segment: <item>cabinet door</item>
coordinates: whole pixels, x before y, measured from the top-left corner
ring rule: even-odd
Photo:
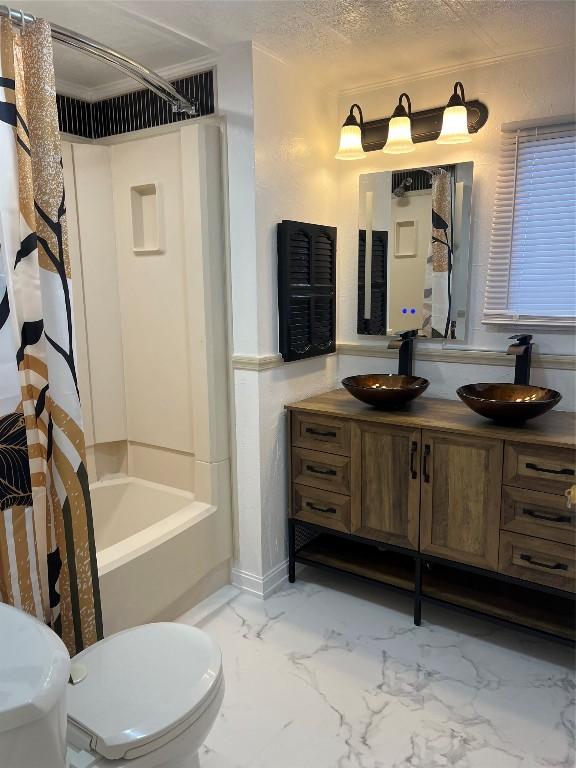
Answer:
[[[353,453],[359,452],[361,468],[360,488],[352,490],[356,532],[360,535],[412,549],[418,549],[418,530],[420,491],[420,430],[379,424],[355,424],[353,428]],[[357,490],[361,496],[359,504],[354,496]]]
[[[422,552],[492,570],[498,567],[499,525],[503,456],[503,444],[501,440],[481,438],[424,430],[422,434],[422,480],[420,534],[420,548]]]

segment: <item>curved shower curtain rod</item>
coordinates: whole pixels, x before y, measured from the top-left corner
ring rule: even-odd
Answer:
[[[197,107],[176,91],[174,87],[166,80],[153,71],[136,61],[98,42],[73,31],[50,22],[52,39],[67,46],[84,52],[111,65],[141,83],[146,87],[171,104],[174,112],[182,112],[194,117],[198,114]],[[10,19],[16,24],[23,27],[27,23],[35,21],[36,17],[23,11],[10,8],[4,5],[0,5],[0,16],[4,16]]]

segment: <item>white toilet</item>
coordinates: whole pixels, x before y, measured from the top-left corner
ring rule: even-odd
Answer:
[[[71,662],[64,644],[49,628],[24,612],[0,603],[0,768],[174,768],[197,768],[199,749],[210,731],[222,703],[224,688],[220,649],[205,632],[185,625],[166,623],[149,624],[119,633],[97,643],[74,658],[72,667],[74,679],[83,678],[75,684],[69,683]]]

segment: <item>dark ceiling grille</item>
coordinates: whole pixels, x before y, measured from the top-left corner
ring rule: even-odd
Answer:
[[[426,171],[419,169],[410,169],[402,171],[396,171],[392,173],[392,189],[393,191],[400,187],[409,178],[412,183],[405,186],[406,192],[427,190],[432,188],[432,174]],[[442,168],[448,171],[454,166],[446,165],[448,166],[436,166],[436,168]]]
[[[57,94],[59,122],[61,132],[92,139],[97,139],[153,127],[166,125],[191,119],[188,115],[181,113],[174,113],[170,104],[148,89],[145,89],[93,102],[90,102]],[[177,91],[198,105],[198,117],[213,114],[215,109],[214,96],[214,72],[210,70],[176,80],[171,82]]]

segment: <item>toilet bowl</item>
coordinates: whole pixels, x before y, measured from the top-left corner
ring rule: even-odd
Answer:
[[[199,765],[197,754],[216,718],[223,699],[224,687],[220,650],[207,634],[195,628],[171,623],[150,624],[121,632],[97,643],[75,657],[72,666],[72,677],[77,683],[69,683],[70,661],[66,648],[53,632],[35,619],[11,607],[0,604],[0,767],[5,768],[170,768],[195,768]]]

